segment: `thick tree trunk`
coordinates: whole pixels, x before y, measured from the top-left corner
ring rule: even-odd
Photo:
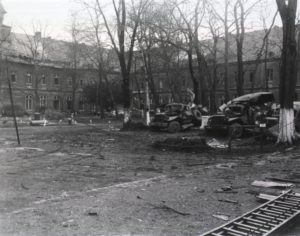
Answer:
[[[147,52],[147,53],[144,57],[144,59],[146,67],[146,71],[150,84],[149,85],[154,101],[154,105],[156,109],[159,105],[159,98],[157,90],[155,84],[153,76],[152,65],[151,56],[149,52]]]
[[[201,103],[203,106],[207,106],[208,105],[208,101],[206,91],[208,90],[205,82],[204,69],[204,68],[207,69],[205,59],[201,53],[200,54],[199,48],[196,48],[197,59],[198,71],[198,75],[199,79],[198,88],[200,84],[200,86],[199,91],[200,89]]]
[[[76,100],[75,102],[76,91],[77,75],[76,68],[75,71],[72,76],[72,97],[71,112],[74,112],[75,110],[75,104]]]
[[[295,132],[294,119],[293,104],[295,92],[297,73],[296,58],[297,60],[297,46],[295,34],[295,23],[297,4],[297,0],[291,0],[287,1],[276,0],[279,12],[281,16],[283,27],[283,43],[281,59],[280,78],[280,92],[279,90],[281,112],[280,114],[279,131],[278,142],[286,144],[292,144],[295,139]]]
[[[295,132],[294,115],[294,111],[291,107],[290,109],[283,108],[280,109],[280,114],[279,129],[278,142],[292,144],[295,138]]]
[[[199,83],[196,77],[195,76],[194,72],[192,56],[192,52],[190,50],[188,53],[188,57],[189,69],[191,78],[193,85],[193,91],[195,95],[194,103],[197,104],[203,103],[202,102],[201,100],[200,102],[199,89]]]
[[[123,82],[122,86],[123,90],[123,100],[124,112],[124,116],[123,125],[124,125],[128,124],[131,120],[131,111],[130,113],[131,107],[131,100],[130,83],[130,78],[129,73],[125,73],[124,75],[123,73]]]
[[[243,58],[242,53],[243,55],[242,49],[242,45],[238,45],[241,43],[238,43],[237,52],[237,64],[238,68],[237,73],[237,94],[238,96],[242,96],[244,92],[243,90],[244,82],[244,77],[243,62]]]
[[[228,10],[229,0],[225,0],[225,17],[224,21],[225,35],[225,52],[224,56],[225,68],[224,78],[225,102],[228,102],[229,100],[229,36],[228,17]]]

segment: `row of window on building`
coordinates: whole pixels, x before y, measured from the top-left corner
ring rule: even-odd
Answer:
[[[267,69],[266,74],[266,79],[267,81],[272,83],[274,78],[274,73],[272,68],[268,68],[270,69]],[[255,72],[253,71],[249,71],[248,76],[248,81],[249,83],[253,83],[254,82]],[[223,72],[219,74],[218,84],[220,85],[224,85],[224,83],[225,73]],[[234,77],[236,82],[237,76],[237,72],[234,72]]]
[[[272,83],[273,81],[273,79],[274,73],[272,68],[268,68],[266,72],[266,78],[268,82]],[[225,73],[223,72],[221,73],[219,73],[219,74],[217,82],[219,86],[224,86],[224,81]],[[255,72],[253,71],[249,71],[248,76],[248,81],[249,83],[253,83],[254,81]],[[161,90],[165,87],[164,86],[163,80],[159,80],[158,88]],[[187,85],[187,78],[182,78],[182,83],[181,81],[183,87],[186,87]],[[234,72],[235,81],[237,78],[237,72]],[[143,82],[141,85],[141,88],[143,91],[144,87]]]
[[[31,95],[26,95],[25,98],[25,108],[27,111],[31,111],[35,108],[33,107],[34,105],[33,96]],[[48,100],[47,96],[43,95],[41,96],[39,96],[39,106],[40,108],[44,108],[48,107]],[[61,109],[61,100],[59,96],[54,96],[53,103],[52,105],[53,109],[57,110]],[[66,109],[69,110],[71,109],[72,105],[72,98],[73,97],[70,96],[66,97]],[[83,110],[84,101],[84,97],[80,97],[78,103],[78,110]]]
[[[31,85],[33,82],[33,78],[32,73],[26,73],[25,79],[25,83],[28,85]],[[40,77],[40,79],[39,84],[44,85],[48,84],[47,83],[47,79],[45,74],[42,74]],[[13,83],[17,83],[18,77],[16,72],[12,72],[11,75],[11,82]],[[53,84],[55,85],[59,85],[60,83],[60,77],[58,75],[54,75],[53,80]],[[73,85],[73,81],[72,78],[68,78],[68,85],[71,86]],[[83,81],[81,78],[79,81],[79,85],[82,86],[83,86]]]

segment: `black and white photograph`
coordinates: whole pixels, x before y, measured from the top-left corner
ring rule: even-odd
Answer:
[[[297,0],[0,0],[0,236],[300,236],[300,10]]]

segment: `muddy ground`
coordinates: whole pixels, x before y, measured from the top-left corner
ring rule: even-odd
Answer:
[[[14,128],[2,128],[0,134],[0,235],[48,236],[94,235],[199,235],[232,219],[260,205],[255,196],[261,192],[277,194],[283,189],[267,189],[250,186],[254,180],[263,180],[274,177],[300,181],[300,157],[299,148],[283,149],[271,144],[264,146],[263,150],[251,140],[247,141],[234,141],[232,151],[220,147],[212,149],[188,147],[184,150],[177,145],[160,145],[153,147],[154,143],[162,144],[164,140],[181,139],[199,140],[205,137],[209,143],[212,138],[206,138],[198,129],[178,134],[156,133],[145,131],[118,131],[122,123],[105,121],[99,124],[87,125],[81,124],[70,126],[22,127],[20,131],[22,144],[20,148],[16,145]],[[279,235],[300,235],[300,227],[297,220]],[[299,186],[296,182],[294,190],[299,192]]]

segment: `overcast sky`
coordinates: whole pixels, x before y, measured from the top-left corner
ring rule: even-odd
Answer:
[[[75,5],[72,0],[2,0],[3,5],[7,13],[5,17],[4,23],[13,27],[13,31],[18,32],[22,32],[24,27],[25,31],[30,31],[32,28],[32,22],[36,22],[40,21],[43,25],[48,24],[50,33],[53,37],[62,38],[60,39],[67,37],[66,33],[64,33],[70,20],[71,10],[77,9]]]
[[[40,22],[44,25],[48,25],[49,28],[48,33],[53,37],[61,39],[65,39],[68,38],[68,33],[65,32],[70,21],[70,16],[72,11],[76,11],[78,8],[78,4],[74,4],[74,0],[2,0],[3,5],[7,12],[4,23],[13,27],[13,32],[24,32],[23,28],[27,32],[31,33],[32,27],[32,22]],[[268,5],[264,7],[264,11],[274,14],[274,12],[276,8],[276,4],[275,0],[268,0]],[[277,25],[280,24],[280,20],[278,16],[276,23]],[[101,0],[100,2],[102,3],[107,0]]]

